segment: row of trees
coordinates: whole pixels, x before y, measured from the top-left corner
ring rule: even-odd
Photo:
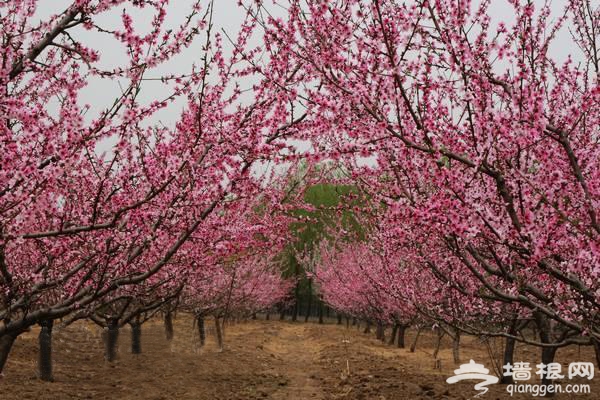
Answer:
[[[226,54],[222,38],[213,25],[213,3],[192,2],[186,17],[170,27],[167,16],[172,9],[167,1],[79,0],[49,17],[40,19],[37,0],[1,2],[0,13],[2,66],[0,70],[0,110],[0,373],[16,338],[35,324],[42,325],[42,354],[48,353],[53,323],[59,318],[65,324],[87,317],[107,329],[107,359],[112,359],[119,328],[129,323],[139,339],[140,325],[158,309],[168,310],[176,304],[198,316],[211,314],[219,319],[233,312],[253,312],[270,306],[286,297],[289,284],[282,279],[274,260],[286,238],[288,216],[278,211],[289,195],[272,170],[253,167],[268,160],[275,161],[291,150],[286,141],[297,133],[304,117],[288,107],[295,98],[286,89],[296,72],[275,68],[276,54],[258,64],[260,54],[247,45],[257,22],[246,17],[237,37],[231,38],[234,50]],[[197,62],[180,74],[162,73],[168,62],[189,48],[201,49]],[[98,96],[91,106],[86,90],[91,86],[115,89],[108,99]],[[108,42],[117,57],[107,59],[97,48]],[[161,112],[179,116],[171,125],[160,120]],[[41,377],[51,379],[48,367]]]
[[[393,0],[287,1],[287,15],[277,18],[261,1],[249,4],[237,37],[226,36],[233,50],[226,56],[220,34],[213,32],[212,7],[195,4],[180,26],[170,29],[165,24],[167,1],[77,1],[61,13],[40,22],[33,18],[37,1],[3,2],[0,15],[2,27],[2,163],[0,171],[0,368],[15,338],[32,324],[63,317],[111,316],[107,309],[124,301],[132,304],[161,287],[163,300],[179,292],[190,311],[221,313],[233,304],[249,304],[247,291],[263,284],[282,289],[252,300],[262,307],[280,300],[287,286],[276,275],[253,284],[239,279],[239,294],[232,295],[232,277],[259,276],[287,240],[290,220],[315,218],[313,205],[298,213],[293,191],[267,165],[286,161],[333,159],[342,163],[346,182],[361,199],[359,230],[342,227],[329,236],[299,228],[300,240],[284,249],[315,275],[326,302],[353,315],[407,324],[418,313],[460,331],[525,341],[542,347],[544,363],[551,360],[557,347],[575,344],[594,345],[599,352],[600,230],[597,213],[600,195],[600,103],[598,46],[600,10],[587,0],[571,0],[561,9],[524,0],[510,1],[511,18],[499,21],[489,1],[420,0],[404,4]],[[119,66],[106,68],[96,50],[79,38],[85,29],[107,37],[125,50]],[[93,80],[118,82],[121,88],[105,109],[82,105],[81,91]],[[202,43],[201,59],[186,74],[157,75],[157,67],[195,43]],[[153,120],[160,109],[186,104],[172,128]],[[143,7],[155,16],[147,33],[134,30],[135,9]],[[120,26],[101,26],[99,16],[122,9]],[[148,82],[160,84],[163,97],[142,101]],[[536,323],[540,337],[532,338],[519,333],[524,323]],[[570,47],[577,53],[563,59],[554,55],[556,47]],[[312,143],[308,154],[300,154],[291,139]],[[263,35],[264,47],[249,46],[253,34]],[[346,200],[342,204],[354,209],[360,205]],[[324,238],[330,245],[314,245]]]
[[[599,303],[600,299],[600,227],[597,214],[600,196],[600,102],[598,53],[600,9],[588,1],[569,1],[562,9],[528,1],[510,1],[511,18],[501,21],[494,17],[493,2],[426,0],[407,3],[388,1],[307,2],[291,0],[287,20],[264,19],[268,37],[286,51],[288,66],[302,62],[302,87],[307,96],[308,117],[321,134],[311,136],[321,156],[341,161],[351,182],[370,199],[362,214],[370,232],[366,241],[357,241],[342,233],[321,250],[319,276],[322,295],[332,305],[364,318],[389,322],[410,320],[416,313],[451,328],[449,332],[505,337],[510,344],[518,339],[541,347],[543,363],[551,362],[558,347],[574,344],[594,345],[600,363]],[[574,55],[560,59],[555,53],[558,47],[574,49]],[[535,323],[539,336],[534,338],[522,328]]]

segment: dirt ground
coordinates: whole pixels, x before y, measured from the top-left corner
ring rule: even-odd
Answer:
[[[242,400],[263,399],[288,400],[363,399],[367,400],[412,399],[471,399],[478,393],[473,387],[476,382],[470,381],[449,385],[445,381],[457,367],[453,363],[449,342],[444,342],[440,353],[441,369],[434,369],[433,353],[434,337],[432,332],[422,333],[415,353],[382,343],[354,327],[348,328],[331,323],[325,325],[259,320],[226,325],[225,350],[218,352],[209,324],[207,344],[201,348],[190,316],[179,315],[175,321],[175,338],[170,342],[166,341],[161,320],[151,321],[143,326],[142,355],[130,354],[130,333],[128,327],[121,330],[119,345],[119,359],[111,364],[104,360],[100,328],[83,321],[66,328],[54,327],[54,383],[43,382],[36,378],[37,333],[35,329],[19,338],[14,347],[0,383],[0,399],[148,399],[159,400],[188,399],[237,399]],[[464,337],[461,349],[462,363],[472,359],[492,370],[490,358],[485,346],[474,338]],[[563,373],[570,361],[594,361],[592,348],[572,347],[558,350],[557,361],[563,363]],[[561,383],[583,383],[591,385],[591,395],[558,394],[556,399],[600,399],[600,376],[590,380],[565,380]],[[538,350],[518,345],[515,360],[530,362],[532,366],[539,362]],[[503,385],[490,385],[490,391],[478,399],[500,399],[511,398]],[[516,399],[532,399],[531,393],[512,396]],[[406,340],[409,345],[415,332],[408,331]],[[536,375],[532,383],[540,383]]]

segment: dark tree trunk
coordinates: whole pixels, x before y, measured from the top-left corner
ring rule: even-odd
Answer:
[[[256,320],[257,319],[257,315],[255,312],[251,314],[253,315],[251,316],[252,320]]]
[[[438,326],[437,330],[436,328],[437,336],[435,348],[433,354],[433,358],[436,359],[438,358],[439,351],[441,346],[441,342],[444,335],[444,331],[440,328]]]
[[[53,319],[39,321],[39,324],[41,328],[38,339],[39,339],[39,376],[41,380],[50,382],[54,381],[52,369],[52,339]]]
[[[270,313],[266,313],[266,320],[270,320]]]
[[[393,345],[395,342],[396,336],[398,329],[398,324],[394,324],[392,328],[392,330],[390,338],[388,343],[389,345]]]
[[[200,342],[200,346],[204,346],[205,344],[206,337],[205,326],[204,316],[198,313],[196,317],[197,321],[197,325],[199,336]]]
[[[460,330],[456,329],[455,332],[453,339],[452,352],[453,350],[453,360],[456,365],[460,364],[460,352],[459,354],[460,346]]]
[[[285,309],[282,308],[280,314],[280,321],[286,320],[285,319]]]
[[[303,311],[305,311],[304,320],[305,323],[309,321],[310,315],[312,311],[312,301],[310,296],[307,301],[307,308]]]
[[[534,312],[534,316],[539,333],[540,341],[543,343],[552,343],[552,327],[551,322],[548,317],[540,312]],[[542,347],[541,352],[541,362],[546,365],[553,362],[557,349],[556,347]],[[547,388],[554,382],[550,379],[544,374],[541,381],[541,385]],[[554,392],[550,393],[547,389],[545,397],[554,397]]]
[[[397,346],[399,348],[405,348],[405,334],[408,327],[408,325],[402,324],[401,323],[398,327],[398,331]],[[415,339],[415,343],[416,345],[416,341]]]
[[[0,336],[0,374],[2,373],[7,360],[15,340],[16,340],[17,335],[5,334],[7,335]]]
[[[164,317],[164,325],[166,338],[169,342],[170,341],[174,338],[173,320],[172,311],[167,311]]]
[[[364,334],[368,334],[371,333],[371,324],[372,323],[368,322],[367,321],[366,326],[363,332]]]
[[[506,337],[505,342],[503,358],[503,366],[508,364],[513,365],[514,353],[516,343],[515,339],[510,337]],[[514,382],[512,375],[504,376],[504,370],[502,367],[502,375],[500,379],[500,384],[513,384]],[[517,333],[518,319],[514,319],[510,325],[508,333],[514,337]]]
[[[507,337],[505,340],[505,345],[503,357],[503,366],[508,364],[513,365],[514,351],[516,342],[515,339]],[[502,376],[499,383],[506,384],[513,384],[514,382],[512,375]]]
[[[323,306],[322,302],[319,302],[318,315],[318,322],[319,324],[323,324],[324,323],[323,316]]]
[[[326,308],[326,318],[330,318],[330,308],[328,305]]]
[[[345,317],[346,321],[346,329],[349,329],[350,325],[350,318],[347,316]]]
[[[292,316],[292,321],[295,322],[297,321],[299,310],[300,303],[299,288],[299,283],[297,282],[295,286],[295,299]],[[299,273],[296,266],[296,274],[298,277]]]
[[[312,291],[312,279],[308,279],[308,291],[307,308],[305,318],[305,322],[309,322],[308,321],[311,315],[312,309],[312,296],[313,298]]]
[[[414,339],[411,345],[410,350],[411,353],[414,353],[416,349],[416,347],[418,340],[423,328],[421,327],[419,327],[416,334]]]
[[[377,326],[377,338],[383,342],[385,342],[385,327],[382,323],[378,323]]]
[[[557,349],[556,347],[543,347],[542,350],[542,364],[548,365],[549,363],[553,363]],[[545,374],[542,379],[542,385],[547,387],[553,384],[553,380],[547,378]],[[555,393],[547,393],[546,397],[553,397]]]
[[[141,349],[141,323],[138,321],[130,322],[131,332],[131,350],[132,354],[141,354],[142,350]]]
[[[223,340],[222,327],[221,322],[219,317],[215,317],[215,330],[217,341],[218,348],[221,352],[223,349]]]
[[[352,319],[352,326],[355,326],[357,324],[357,320],[354,316]]]
[[[119,332],[119,325],[117,319],[112,319],[108,321],[107,326],[105,346],[105,359],[110,362],[114,361],[117,356],[117,348]]]
[[[596,362],[598,368],[600,369],[600,341],[596,340],[597,339],[592,339],[593,346],[594,346]]]
[[[342,315],[341,313],[337,313],[337,324],[340,325],[342,324]]]

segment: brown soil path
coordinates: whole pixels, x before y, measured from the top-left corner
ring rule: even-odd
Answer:
[[[92,324],[80,322],[66,328],[56,327],[53,342],[55,383],[42,382],[36,378],[37,328],[17,339],[0,383],[0,400],[50,399],[201,400],[383,400],[434,399],[445,400],[472,399],[476,392],[471,381],[448,385],[445,381],[457,367],[453,364],[449,341],[444,341],[440,355],[442,370],[435,370],[431,354],[434,346],[434,335],[430,332],[422,333],[416,353],[380,342],[355,327],[348,328],[331,323],[323,325],[259,320],[227,325],[225,331],[225,348],[223,352],[217,351],[212,324],[207,324],[208,344],[200,349],[190,316],[180,315],[175,322],[175,339],[170,342],[166,341],[161,320],[151,321],[143,326],[141,355],[130,354],[130,333],[128,328],[122,329],[119,341],[119,359],[113,363],[104,362],[100,330]],[[490,359],[482,343],[471,337],[464,337],[460,355],[464,362],[473,359],[490,367]],[[593,350],[586,348],[570,347],[558,350],[557,360],[565,369],[570,361],[593,361]],[[597,399],[600,394],[600,377],[579,383],[590,383],[591,395],[557,395],[555,399]],[[531,394],[509,397],[504,386],[494,385],[482,399],[532,399]],[[539,362],[539,350],[519,345],[515,357],[517,361]],[[409,344],[415,332],[410,331],[405,339]]]
[[[264,348],[276,357],[284,366],[282,373],[287,379],[287,384],[273,394],[272,398],[276,400],[299,400],[308,399],[323,400],[324,396],[317,377],[320,373],[320,352],[323,346],[323,341],[311,334],[312,326],[304,324],[283,324],[278,334],[265,343]]]

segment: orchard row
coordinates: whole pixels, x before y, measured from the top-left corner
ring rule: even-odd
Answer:
[[[587,0],[571,0],[564,6],[513,0],[504,20],[489,1],[418,0],[407,4],[393,0],[288,1],[276,11],[260,1],[239,4],[245,17],[237,32],[223,32],[215,26],[213,3],[198,1],[172,28],[168,1],[78,0],[61,12],[39,19],[36,0],[16,0],[0,5],[2,31],[0,203],[0,372],[16,338],[36,323],[47,327],[60,318],[63,324],[88,318],[112,331],[128,323],[140,324],[157,311],[186,310],[200,316],[246,315],[287,305],[296,282],[281,275],[281,260],[291,240],[289,229],[301,219],[310,224],[312,219],[294,211],[299,207],[330,210],[332,216],[317,241],[295,254],[323,301],[341,313],[402,331],[409,325],[434,324],[458,341],[461,333],[529,342],[542,348],[542,363],[550,363],[558,347],[574,344],[594,346],[600,362],[600,223],[598,213],[600,201],[600,9]],[[322,182],[351,188],[336,205],[304,205],[306,187]],[[196,61],[185,74],[164,73],[171,61],[190,50],[198,52]],[[87,104],[90,86],[116,89],[105,103]],[[95,37],[113,43],[119,65],[109,64]],[[161,122],[165,114],[178,116],[173,124]],[[524,333],[535,325],[537,337]]]

